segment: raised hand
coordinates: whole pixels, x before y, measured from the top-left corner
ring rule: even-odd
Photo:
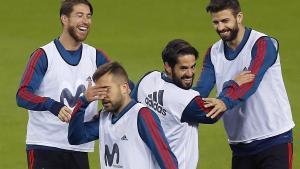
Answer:
[[[87,89],[85,93],[84,94],[84,95],[89,103],[90,102],[97,100],[102,99],[107,95],[107,88],[105,87],[100,87],[96,85],[94,86],[92,86],[92,83],[93,82],[89,81]]]

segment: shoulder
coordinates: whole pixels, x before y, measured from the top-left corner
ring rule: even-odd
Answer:
[[[278,42],[276,39],[269,36],[262,36],[258,38],[255,43],[252,49],[252,52],[259,51],[257,50],[263,51],[268,50],[266,51],[271,51],[278,52],[279,43]]]
[[[147,76],[154,76],[161,75],[161,72],[160,72],[156,70],[151,70],[153,71],[149,71],[143,75],[141,79],[145,78]]]
[[[33,52],[32,53],[30,56],[30,58],[31,62],[35,62],[35,63],[39,61],[46,62],[47,62],[47,56],[44,50],[45,49],[39,48],[37,49]]]
[[[150,71],[144,74],[140,79],[138,83],[138,85],[143,81],[149,79],[147,80],[152,79],[155,77],[159,77],[157,76],[161,77],[161,72],[160,72],[156,70],[151,70],[153,71]]]
[[[138,115],[138,119],[146,122],[147,121],[151,123],[155,122],[159,122],[159,119],[156,113],[151,110],[151,109],[147,107],[143,107],[139,109]]]
[[[110,58],[104,50],[100,48],[98,48],[97,47],[96,52],[97,57],[104,57],[107,61],[111,61],[111,59]]]
[[[211,53],[212,46],[211,46],[206,50],[205,55],[205,57],[210,56],[210,51]]]

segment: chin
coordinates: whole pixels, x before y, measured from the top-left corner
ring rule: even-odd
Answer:
[[[190,89],[192,85],[193,84],[187,84],[183,85],[185,89]]]

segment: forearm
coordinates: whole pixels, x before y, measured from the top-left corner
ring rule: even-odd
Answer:
[[[33,94],[33,92],[24,88],[20,88],[16,96],[16,101],[18,106],[29,110],[40,111],[49,111],[55,115],[57,115],[62,107],[65,105],[52,99],[47,97],[43,97]]]
[[[194,123],[212,124],[217,122],[219,118],[212,118],[205,116],[213,109],[211,108],[207,108],[203,105],[205,105],[205,103],[200,96],[196,96],[187,106],[183,112],[182,114],[181,121],[181,122]]]
[[[84,122],[85,109],[86,109],[89,103],[84,101],[83,102],[82,96],[78,101],[72,113],[72,116],[69,124],[68,133],[68,139],[70,144],[75,145],[86,143],[95,140],[99,138],[99,120],[98,118],[88,122]]]

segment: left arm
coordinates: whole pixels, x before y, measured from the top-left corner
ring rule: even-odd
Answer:
[[[222,100],[226,105],[228,109],[232,108],[242,102],[246,100],[254,93],[255,93],[263,77],[266,72],[275,62],[277,58],[277,51],[273,43],[269,37],[261,37],[256,43],[252,49],[251,53],[252,55],[252,59],[250,63],[248,70],[252,72],[251,73],[255,75],[255,77],[253,81],[249,83],[243,84],[240,87],[235,81],[231,80],[224,83],[223,89],[218,98]]]
[[[89,142],[95,140],[99,138],[99,118],[96,118],[88,122],[84,122],[84,118],[85,110],[89,104],[87,100],[86,100],[84,96],[81,96],[77,102],[72,114],[68,129],[68,139],[69,143],[73,145],[77,145]]]
[[[157,161],[161,169],[176,169],[178,168],[178,164],[177,160],[170,147],[168,143],[163,130],[161,126],[160,121],[156,114],[148,108],[144,107],[145,108],[140,109],[138,116],[138,131],[142,139],[149,148],[153,154]]]

